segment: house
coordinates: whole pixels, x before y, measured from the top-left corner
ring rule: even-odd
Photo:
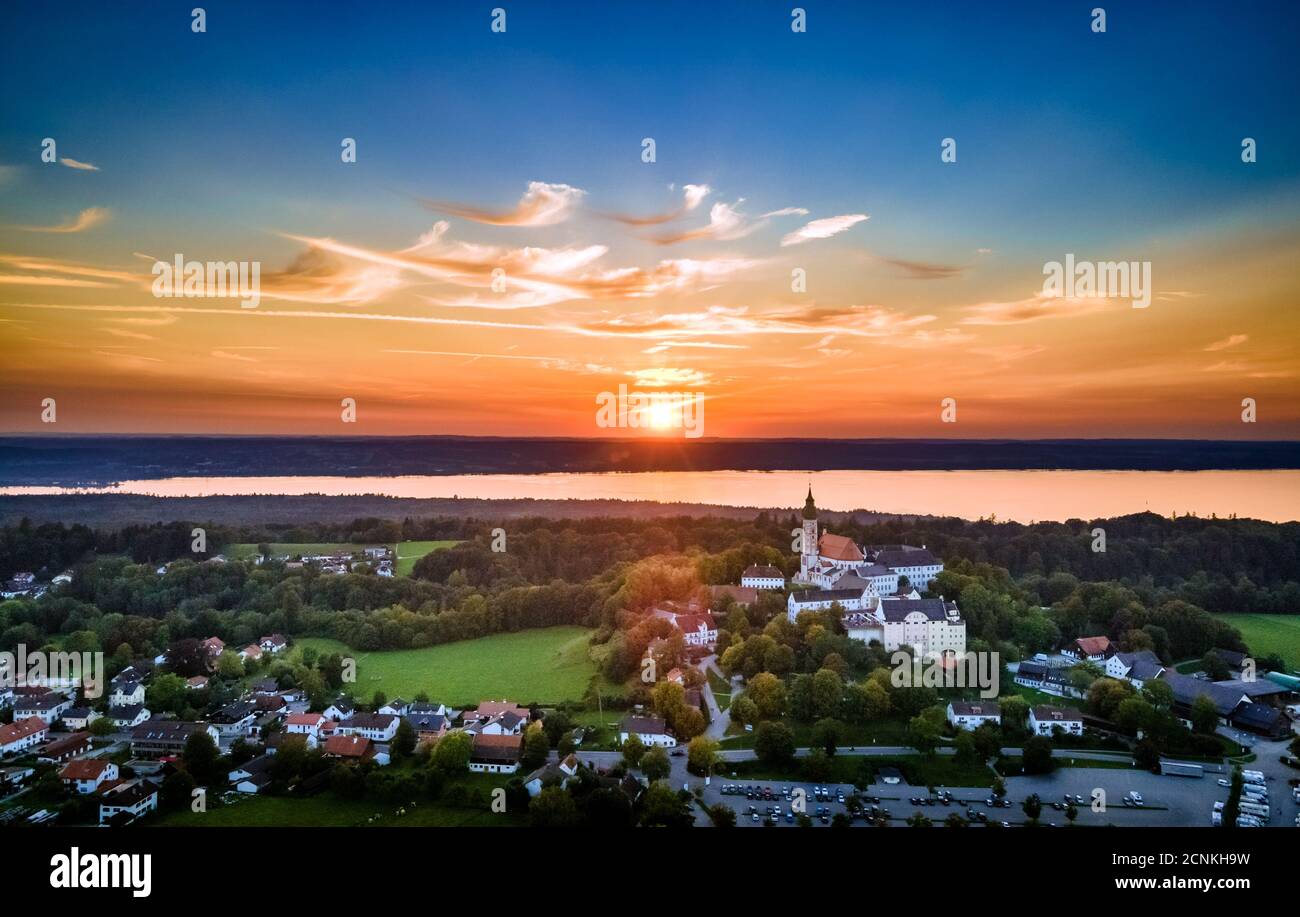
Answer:
[[[246,762],[228,773],[228,779],[237,792],[248,794],[257,794],[271,784],[270,766],[272,762],[272,757],[264,754]]]
[[[1079,637],[1061,650],[1061,655],[1076,663],[1089,662],[1104,664],[1116,651],[1106,636]]]
[[[482,701],[476,710],[463,713],[463,722],[467,724],[474,722],[483,723],[506,714],[511,714],[524,722],[525,726],[531,718],[531,713],[528,708],[521,707],[513,702],[503,701]]]
[[[151,712],[141,704],[136,703],[122,706],[111,706],[108,712],[108,716],[119,729],[129,729],[139,725],[150,718]]]
[[[338,732],[345,736],[360,736],[376,742],[391,742],[395,735],[400,721],[399,717],[389,714],[378,714],[358,713],[338,724]]]
[[[661,718],[638,716],[625,716],[621,722],[619,728],[619,743],[625,743],[633,735],[637,736],[644,745],[668,748],[674,747],[678,744],[676,738],[667,732],[665,720]]]
[[[910,586],[918,590],[926,590],[943,569],[943,562],[936,557],[923,544],[919,547],[908,545],[887,545],[867,548],[864,553],[873,566],[886,568],[896,574],[900,581],[905,576]]]
[[[139,705],[144,703],[146,695],[145,685],[138,683],[127,683],[113,688],[109,696],[109,704],[113,707],[121,707]]]
[[[270,696],[278,694],[279,688],[278,681],[274,678],[263,678],[252,683],[251,688],[254,695]]]
[[[335,721],[341,721],[347,719],[353,715],[355,711],[355,704],[349,699],[340,697],[333,702],[324,711],[324,715],[328,718]]]
[[[1248,654],[1237,651],[1216,648],[1211,651],[1218,660],[1232,672],[1237,674],[1233,677],[1239,677],[1246,665]]]
[[[561,761],[554,763],[548,763],[527,776],[524,780],[524,785],[530,796],[535,797],[547,786],[566,787],[570,779],[576,775],[579,765],[576,755],[571,753]]]
[[[59,693],[51,691],[43,694],[20,696],[16,698],[14,706],[14,721],[36,717],[51,725],[62,717],[65,712],[73,707],[73,700]]]
[[[517,734],[498,735],[494,734],[478,734],[473,737],[473,744],[468,769],[476,773],[500,773],[511,774],[517,771],[522,745],[522,736]]]
[[[70,762],[60,771],[59,776],[65,785],[75,789],[77,793],[84,795],[96,792],[104,782],[119,780],[119,769],[117,764],[109,760],[84,758]]]
[[[449,717],[450,713],[444,703],[418,702],[412,702],[407,711],[407,716],[420,715],[436,715]]]
[[[709,587],[712,603],[720,604],[724,596],[729,597],[736,605],[749,606],[757,602],[760,590],[750,587],[730,585],[713,585]]]
[[[15,721],[13,724],[0,726],[0,756],[18,754],[45,741],[49,731],[49,724],[39,717],[34,716]]]
[[[102,794],[99,811],[99,823],[104,824],[111,821],[120,820],[127,822],[133,821],[150,811],[157,810],[158,794],[156,788],[148,781],[136,779],[107,790]]]
[[[972,731],[988,722],[996,726],[1001,726],[1001,714],[1000,705],[995,702],[972,702],[952,701],[947,708],[947,717],[949,722],[954,728]]]
[[[1229,722],[1238,729],[1243,729],[1273,739],[1282,738],[1290,733],[1290,721],[1284,710],[1261,703],[1250,702],[1241,705],[1230,715]]]
[[[675,667],[666,674],[666,681],[679,685],[684,685],[685,678],[684,674],[680,668]]]
[[[374,743],[368,738],[357,735],[336,735],[327,739],[323,746],[322,753],[325,757],[338,758],[347,763],[359,762],[373,759],[376,754]]]
[[[257,695],[252,700],[256,712],[262,719],[274,720],[288,711],[288,703],[281,695]]]
[[[263,655],[263,649],[258,645],[252,644],[245,647],[238,652],[238,655],[241,660],[247,662],[255,662],[261,659]]]
[[[38,761],[45,763],[62,763],[70,760],[91,750],[92,744],[90,734],[82,731],[53,739],[37,751]]]
[[[206,733],[215,745],[219,743],[221,733],[215,725],[195,722],[150,720],[134,728],[131,733],[131,746],[133,756],[143,758],[157,758],[182,755],[187,740],[193,735],[200,732]]]
[[[186,680],[186,690],[206,690],[209,686],[209,679],[205,676],[194,676]]]
[[[711,613],[697,602],[693,601],[683,605],[677,602],[667,601],[654,606],[651,610],[651,615],[666,620],[682,633],[685,642],[688,646],[711,648],[717,643],[717,625]]]
[[[411,713],[405,718],[416,734],[417,744],[430,741],[436,741],[448,732],[448,723],[446,715],[435,713]]]
[[[410,703],[399,697],[386,703],[378,708],[378,713],[399,716],[405,716],[410,707]]]
[[[288,646],[287,638],[280,634],[271,634],[273,635],[264,636],[259,639],[259,646],[265,652],[274,655],[284,651]]]
[[[287,715],[284,731],[289,734],[309,736],[314,740],[320,736],[321,728],[330,720],[322,714],[318,713],[296,713]]]
[[[216,637],[211,637],[202,641],[201,645],[211,661],[220,655],[224,652],[225,646],[224,642]]]
[[[766,565],[751,565],[743,571],[741,579],[741,586],[757,589],[780,590],[785,589],[785,578],[783,573],[775,567]]]
[[[1046,680],[1048,672],[1048,666],[1043,662],[1035,660],[1024,660],[1019,663],[1013,678],[1014,684],[1035,688],[1040,688]]]
[[[830,610],[836,605],[845,612],[873,611],[878,605],[878,596],[868,587],[794,591],[787,597],[787,617],[793,624],[801,612]]]
[[[1083,729],[1082,713],[1072,708],[1062,708],[1046,705],[1034,705],[1030,710],[1028,721],[1029,729],[1033,734],[1050,737],[1058,731],[1073,735],[1082,735]]]
[[[69,730],[80,731],[87,729],[95,721],[102,718],[101,714],[89,707],[72,707],[65,711],[62,718],[63,726]]]
[[[1160,677],[1165,668],[1156,655],[1148,650],[1133,653],[1117,652],[1105,660],[1105,674],[1111,678],[1128,680],[1139,692],[1147,681]]]
[[[908,645],[919,655],[937,657],[966,653],[966,625],[955,602],[947,601],[942,595],[937,599],[918,599],[890,596],[881,598],[877,614],[882,623],[883,647],[891,652]]]
[[[30,767],[2,767],[0,771],[0,789],[12,789],[20,786],[30,778],[35,773],[35,769]]]
[[[236,701],[222,708],[212,715],[210,719],[212,724],[216,726],[221,736],[237,736],[246,734],[256,719],[256,707],[251,701]]]
[[[800,543],[800,571],[793,578],[794,582],[827,589],[846,572],[867,570],[865,574],[854,573],[857,578],[874,583],[879,595],[896,594],[902,576],[916,589],[924,591],[943,569],[943,563],[924,546],[896,545],[860,546],[847,537],[820,530],[817,509],[810,486],[802,513],[802,529]]]
[[[6,709],[14,705],[15,697],[13,690],[8,686],[0,683],[0,710]],[[1,683],[4,679],[0,679]]]

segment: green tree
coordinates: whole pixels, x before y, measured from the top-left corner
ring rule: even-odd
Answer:
[[[391,749],[392,757],[395,761],[399,761],[411,755],[415,750],[417,738],[414,730],[406,718],[401,718],[392,742]]]
[[[196,784],[207,787],[216,785],[222,776],[218,762],[219,753],[216,745],[206,730],[197,730],[188,737],[183,748],[183,759],[185,768],[194,780]]]
[[[640,762],[640,768],[647,779],[652,782],[666,778],[671,770],[671,764],[667,752],[662,748],[656,746],[646,751]]]
[[[793,760],[796,748],[793,731],[784,723],[777,721],[767,721],[757,727],[754,747],[757,758],[766,764],[773,765],[784,765]]]
[[[1050,773],[1053,769],[1054,765],[1051,742],[1043,736],[1033,736],[1024,743],[1022,755],[1022,763],[1026,774],[1033,775]]]
[[[1207,695],[1199,695],[1192,703],[1190,713],[1193,731],[1208,735],[1215,733],[1219,724],[1219,716],[1218,711],[1212,699]]]
[[[473,740],[469,734],[459,730],[454,730],[441,737],[434,748],[431,758],[434,767],[445,776],[459,775],[467,769],[472,751]]]
[[[527,771],[532,771],[542,766],[546,761],[550,752],[550,744],[545,731],[541,728],[530,728],[525,733],[520,760],[521,767]]]
[[[784,683],[775,675],[769,672],[761,672],[748,681],[744,696],[749,697],[756,705],[759,719],[765,720],[779,718],[785,712],[786,694]]]
[[[1040,798],[1035,794],[1026,798],[1022,805],[1022,810],[1031,823],[1036,824],[1041,812],[1042,807]]]
[[[573,797],[564,789],[557,787],[545,787],[530,803],[528,809],[529,822],[531,826],[546,828],[565,828],[575,826],[578,821],[578,809]],[[542,734],[543,741],[546,735]]]
[[[688,771],[698,776],[710,776],[717,763],[720,749],[720,743],[705,736],[697,736],[691,740],[688,746],[687,759]]]
[[[622,744],[622,760],[628,768],[638,768],[647,749],[637,734],[629,734],[627,739]]]

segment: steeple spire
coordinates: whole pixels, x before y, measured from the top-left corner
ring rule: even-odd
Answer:
[[[802,515],[805,520],[816,520],[818,513],[812,493],[811,485],[809,485],[808,493]]]

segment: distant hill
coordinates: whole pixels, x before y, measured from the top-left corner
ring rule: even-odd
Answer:
[[[254,437],[0,436],[0,485],[104,484],[125,480],[186,476],[329,475],[334,476],[482,474],[505,473],[754,470],[1208,470],[1300,469],[1300,443],[1185,440],[805,440],[793,439],[610,440],[527,438],[398,437]]]

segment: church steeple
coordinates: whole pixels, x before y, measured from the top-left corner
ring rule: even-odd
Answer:
[[[815,504],[811,489],[811,485],[809,485],[807,498],[802,513],[803,520],[816,520],[818,513],[817,508]]]

